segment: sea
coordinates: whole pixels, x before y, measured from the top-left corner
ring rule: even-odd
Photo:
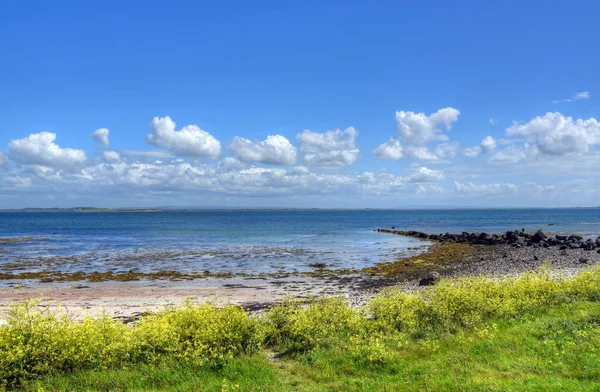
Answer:
[[[461,209],[415,210],[173,210],[158,212],[101,212],[89,213],[67,212],[0,212],[0,271],[5,272],[25,272],[48,271],[72,272],[139,271],[143,272],[164,271],[262,274],[313,270],[316,264],[324,263],[330,269],[361,268],[417,253],[427,244],[416,239],[375,232],[377,228],[396,228],[400,230],[416,230],[432,233],[488,232],[493,233],[524,229],[528,231],[542,230],[553,233],[577,233],[589,236],[600,235],[600,208],[575,208],[571,209]]]

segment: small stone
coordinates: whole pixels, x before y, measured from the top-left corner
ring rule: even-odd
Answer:
[[[438,272],[434,271],[430,273],[421,278],[419,282],[419,286],[427,286],[435,284],[436,282],[440,280],[441,276]]]
[[[586,265],[589,261],[589,259],[584,257],[581,257],[579,260],[580,263],[585,263]]]

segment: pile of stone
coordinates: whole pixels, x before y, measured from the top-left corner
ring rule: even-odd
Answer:
[[[445,243],[464,243],[474,245],[494,245],[509,244],[516,248],[528,246],[538,248],[559,247],[560,250],[577,249],[584,249],[590,251],[597,249],[600,254],[600,236],[595,239],[590,238],[586,239],[579,235],[547,235],[541,230],[534,233],[528,233],[523,230],[519,231],[508,231],[502,234],[476,233],[470,233],[464,232],[460,234],[444,233],[446,234],[431,234],[415,231],[405,231],[393,229],[379,229],[376,231],[380,232],[400,235]]]

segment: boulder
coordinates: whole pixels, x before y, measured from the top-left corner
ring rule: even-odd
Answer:
[[[435,284],[436,282],[440,280],[441,276],[438,272],[434,271],[422,277],[419,282],[419,286],[427,286]]]
[[[530,238],[530,242],[535,243],[539,243],[544,240],[546,239],[546,237],[544,233],[540,230],[539,230]]]

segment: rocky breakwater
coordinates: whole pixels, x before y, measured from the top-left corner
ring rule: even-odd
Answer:
[[[579,235],[547,235],[541,229],[534,233],[525,232],[524,230],[518,231],[510,231],[500,234],[490,234],[485,232],[479,233],[470,233],[464,232],[460,234],[447,233],[443,234],[429,234],[413,230],[407,231],[392,229],[377,229],[378,232],[387,233],[405,236],[444,243],[462,243],[472,245],[509,245],[516,248],[526,247],[543,248],[558,247],[559,250],[579,249],[583,249],[587,251],[596,251],[600,254],[600,236],[594,239],[590,238],[584,239],[584,237]]]

